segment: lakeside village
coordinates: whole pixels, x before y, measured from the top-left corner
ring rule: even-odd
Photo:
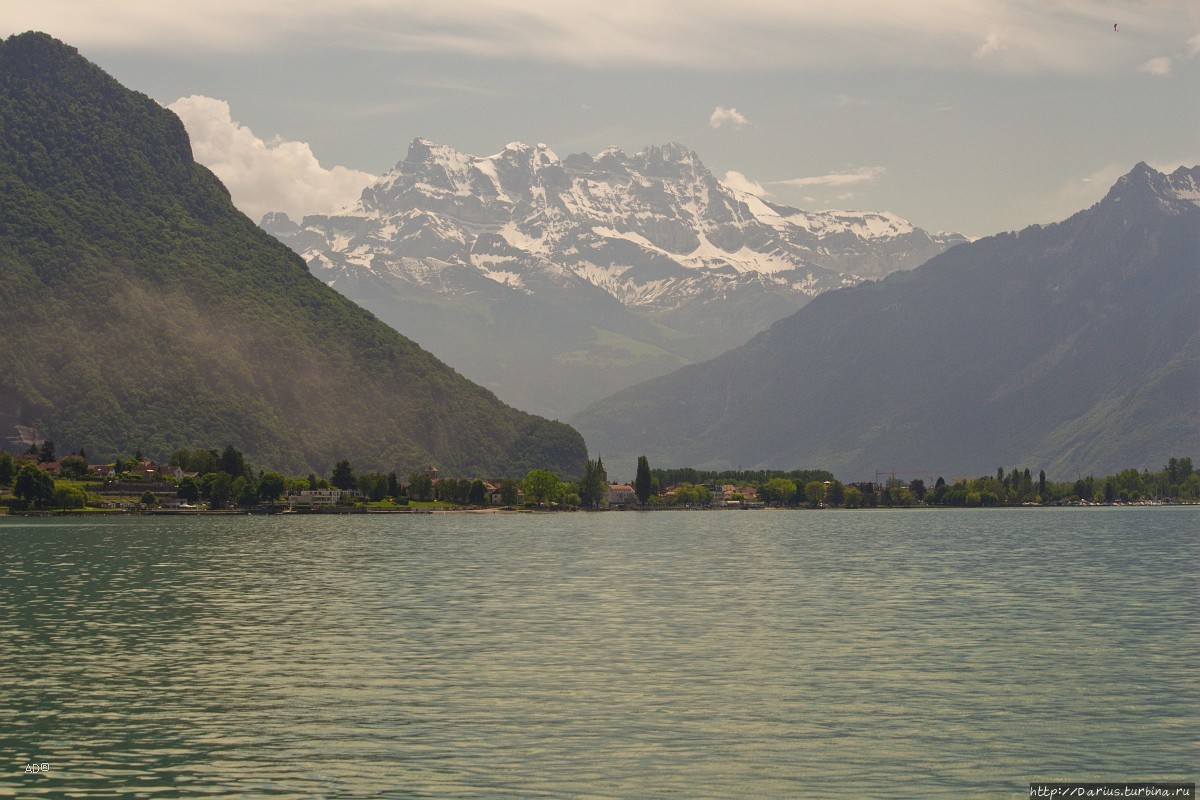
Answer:
[[[402,482],[396,473],[355,472],[347,460],[336,463],[329,476],[286,477],[274,471],[254,471],[238,450],[179,450],[164,465],[141,455],[102,464],[89,463],[83,451],[57,457],[53,443],[46,441],[17,456],[0,450],[0,514],[121,512],[146,513],[415,513],[456,510],[491,511],[709,509],[1050,506],[1200,503],[1200,477],[1191,458],[1170,458],[1160,471],[1127,469],[1105,477],[1088,476],[1071,482],[1048,481],[1044,471],[998,468],[995,475],[955,479],[901,478],[892,473],[874,481],[843,484],[825,470],[762,471],[704,471],[693,469],[651,469],[646,456],[639,458],[632,483],[611,483],[601,459],[587,461],[579,481],[566,481],[544,468],[532,470],[522,479],[459,478],[442,475],[434,465],[411,473]]]

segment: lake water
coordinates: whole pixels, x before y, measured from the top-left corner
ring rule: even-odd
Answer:
[[[1200,757],[1199,507],[996,510],[135,518],[94,521],[0,518],[0,797],[597,798],[1024,798],[1033,781],[1195,780]]]

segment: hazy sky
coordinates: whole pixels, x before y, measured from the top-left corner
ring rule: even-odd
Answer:
[[[319,213],[353,200],[369,177],[388,171],[419,135],[479,156],[498,152],[509,142],[546,143],[561,156],[616,145],[629,152],[675,140],[691,147],[717,176],[782,203],[809,209],[846,208],[893,211],[924,227],[982,235],[1062,218],[1098,200],[1113,181],[1140,160],[1160,168],[1200,164],[1200,0],[821,0],[342,0],[210,0],[192,5],[150,0],[40,0],[9,5],[0,19],[0,35],[39,29],[64,40],[126,85],[169,105],[185,118],[197,156],[227,182],[236,202],[256,220],[268,209]]]

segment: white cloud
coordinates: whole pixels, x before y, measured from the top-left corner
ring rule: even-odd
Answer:
[[[743,173],[731,170],[726,172],[723,179],[723,183],[736,190],[757,196],[764,196],[768,194],[762,184],[746,177]]]
[[[725,108],[717,106],[710,116],[709,123],[712,128],[718,128],[727,123],[736,128],[740,128],[749,124],[748,119],[734,108]]]
[[[1187,42],[1189,50],[1189,57],[1194,57],[1200,54],[1200,33],[1199,33],[1189,38]]]
[[[333,212],[353,203],[376,176],[339,166],[328,169],[321,166],[307,143],[275,139],[267,143],[247,128],[232,119],[229,104],[222,100],[195,95],[177,100],[167,106],[182,119],[190,137],[195,158],[213,171],[229,190],[235,205],[257,222],[267,211],[284,211],[297,221],[307,214]]]
[[[975,50],[974,54],[975,58],[980,59],[985,58],[1004,49],[1004,43],[1000,32],[996,30],[990,30],[986,36],[982,44]]]
[[[1156,57],[1147,61],[1140,66],[1140,71],[1153,75],[1166,76],[1171,74],[1173,65],[1170,57]]]
[[[157,50],[256,51],[320,44],[325,49],[375,48],[409,52],[434,52],[492,59],[531,59],[580,65],[665,65],[705,69],[803,67],[853,67],[884,64],[921,65],[953,69],[974,63],[981,68],[1020,71],[1116,70],[1145,60],[1166,41],[1179,41],[1179,30],[1195,30],[1186,1],[1142,0],[1136,6],[1136,36],[1122,34],[1120,50],[1098,45],[1097,32],[1111,29],[1116,4],[1094,0],[924,0],[912,3],[874,0],[838,4],[784,0],[580,0],[460,0],[432,3],[425,0],[347,0],[334,4],[319,0],[211,0],[182,7],[159,0],[43,0],[6,9],[3,22],[8,30],[42,29],[78,46]]]
[[[885,171],[885,167],[877,166],[862,168],[848,172],[829,173],[824,175],[773,181],[768,183],[797,187],[810,186],[833,187],[839,187],[870,182],[874,180]]]

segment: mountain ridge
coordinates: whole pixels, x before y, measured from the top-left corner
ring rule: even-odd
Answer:
[[[704,466],[818,466],[863,476],[898,463],[982,475],[999,463],[1041,465],[1052,471],[1091,470],[1101,473],[1135,464],[1158,468],[1171,446],[1200,446],[1200,334],[1195,309],[1200,306],[1200,220],[1195,167],[1166,175],[1139,164],[1097,204],[1058,223],[1001,234],[950,250],[915,270],[824,295],[730,353],[607,397],[573,419],[593,447],[614,460],[656,450],[659,461]],[[790,422],[782,431],[764,422],[781,416]]]
[[[612,389],[733,347],[825,291],[916,264],[966,239],[956,234],[929,234],[891,214],[798,211],[731,189],[714,178],[694,152],[679,143],[648,147],[630,156],[617,148],[559,158],[548,146],[511,143],[494,155],[479,158],[419,137],[393,169],[364,190],[358,202],[341,214],[308,216],[298,223],[281,214],[266,214],[261,225],[304,256],[313,273],[509,400],[548,413],[566,413]],[[547,370],[528,370],[510,355],[524,344],[509,328],[529,336],[527,321],[503,315],[511,307],[527,318],[557,320],[551,327],[560,345],[546,355]],[[485,299],[487,315],[470,308],[469,295]],[[460,344],[448,329],[469,331]]]

